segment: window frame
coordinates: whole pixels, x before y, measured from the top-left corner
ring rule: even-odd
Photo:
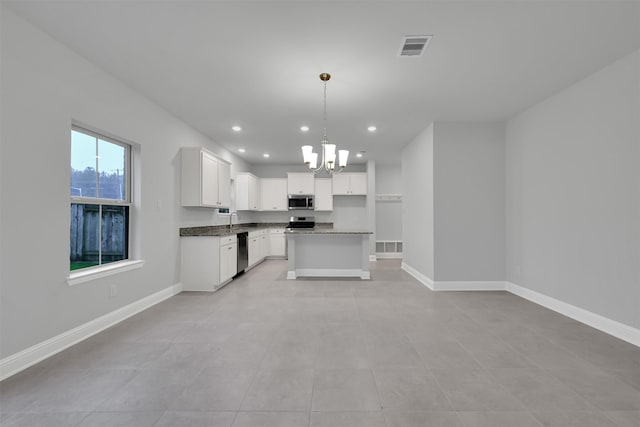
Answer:
[[[135,233],[132,228],[135,223],[134,217],[133,194],[133,161],[134,145],[102,132],[89,129],[83,125],[71,124],[69,136],[74,131],[96,138],[96,182],[99,178],[98,141],[101,140],[124,148],[125,157],[124,172],[124,190],[125,194],[123,199],[113,199],[98,197],[74,196],[70,194],[69,208],[74,204],[93,205],[99,205],[99,235],[102,236],[102,212],[103,206],[114,206],[121,207],[126,206],[128,211],[126,228],[127,232],[127,259],[105,263],[102,263],[102,244],[99,245],[99,265],[72,270],[69,268],[68,282],[70,286],[116,273],[142,267],[145,261],[135,260],[132,256],[133,242]],[[96,189],[99,197],[99,188],[96,184]],[[71,152],[69,157],[71,161]]]

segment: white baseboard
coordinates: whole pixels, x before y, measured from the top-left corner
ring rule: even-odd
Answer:
[[[421,283],[431,290],[434,290],[434,281],[421,273],[415,269],[402,261],[401,268],[412,276]]]
[[[539,293],[510,282],[494,281],[463,281],[459,282],[449,281],[434,281],[403,262],[401,268],[411,275],[431,290],[436,291],[493,291],[504,290],[580,322],[632,344],[640,347],[640,330],[573,305]]]
[[[436,281],[433,285],[433,290],[440,291],[502,291],[506,290],[506,285],[504,281]]]
[[[7,378],[47,358],[116,324],[148,308],[181,292],[183,285],[179,283],[141,299],[56,336],[0,360],[0,380]]]
[[[516,295],[564,315],[620,339],[640,347],[640,330],[581,308],[531,290],[510,282],[506,282],[506,290]]]
[[[376,253],[377,260],[378,259],[402,259],[402,252],[397,252],[393,253]]]
[[[295,269],[295,277],[355,277],[362,278],[363,274],[368,273],[368,272],[361,269]]]
[[[369,260],[370,262],[374,262],[377,261],[377,254],[370,254],[369,256]]]

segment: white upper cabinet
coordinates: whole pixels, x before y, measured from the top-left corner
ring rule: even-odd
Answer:
[[[332,183],[332,179],[328,178],[315,178],[315,211],[333,211],[333,200]]]
[[[310,172],[297,173],[290,172],[287,174],[288,194],[308,195],[312,195],[315,193],[314,174]]]
[[[287,186],[287,179],[281,178],[264,178],[260,180],[261,182],[261,203],[263,211],[288,211]]]
[[[187,207],[203,207],[222,208],[230,207],[230,163],[216,156],[212,153],[200,147],[182,147],[181,152],[181,205]]]
[[[238,173],[236,177],[236,210],[251,210],[253,211],[260,210],[261,203],[260,198],[261,194],[260,187],[260,179],[252,174],[248,173]]]
[[[352,173],[346,173],[334,174],[332,177],[333,191],[333,195],[367,195],[367,173],[360,173],[354,172]]]
[[[231,207],[231,164],[223,161],[218,161],[218,195],[219,201],[222,207]]]

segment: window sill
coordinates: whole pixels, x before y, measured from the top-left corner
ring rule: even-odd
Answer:
[[[124,261],[112,263],[96,267],[84,269],[80,271],[75,271],[70,273],[67,282],[70,287],[85,282],[90,281],[126,271],[141,268],[144,264],[144,260],[134,260],[132,261]]]

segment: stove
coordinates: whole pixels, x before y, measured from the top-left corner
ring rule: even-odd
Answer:
[[[295,217],[291,216],[289,221],[288,228],[293,229],[315,229],[315,217],[311,216],[299,217],[301,216]]]

